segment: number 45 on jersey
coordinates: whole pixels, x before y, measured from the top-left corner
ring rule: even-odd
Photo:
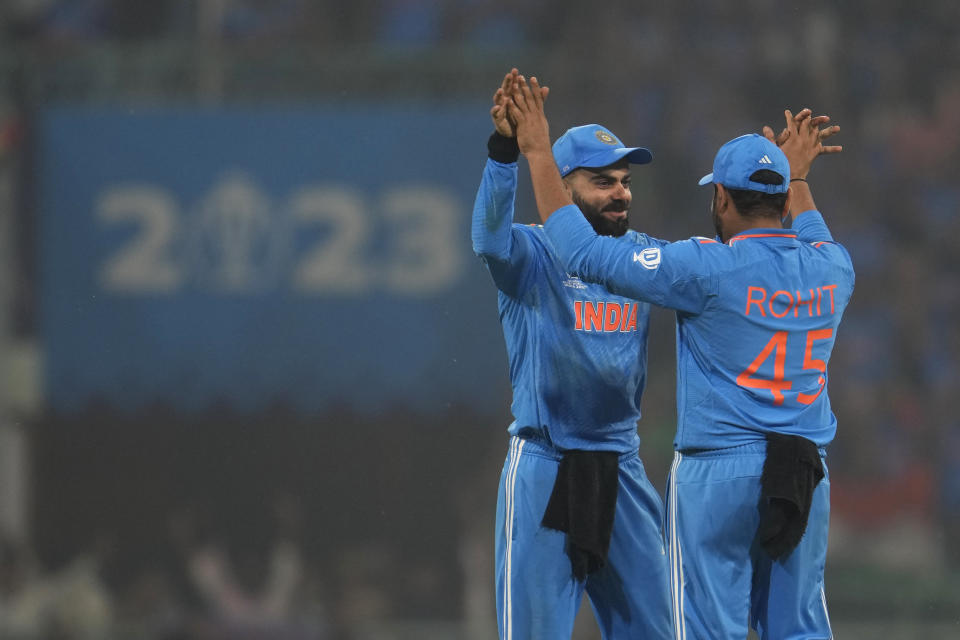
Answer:
[[[782,405],[785,400],[784,392],[793,389],[794,381],[786,377],[788,362],[787,343],[788,331],[777,331],[772,337],[749,366],[737,376],[736,383],[743,387],[767,390],[772,393],[775,407]],[[828,340],[833,337],[833,328],[811,330],[806,333],[805,348],[802,361],[802,370],[796,368],[797,364],[790,363],[790,371],[801,375],[809,371],[819,371],[815,394],[797,393],[796,402],[807,405],[813,403],[823,390],[826,382],[826,361],[812,357],[814,346],[818,341]],[[771,380],[754,376],[772,355],[774,362],[774,374]]]

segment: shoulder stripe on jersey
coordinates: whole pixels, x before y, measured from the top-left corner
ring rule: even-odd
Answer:
[[[699,238],[699,243],[702,244],[719,244],[716,240],[704,238],[700,239]]]
[[[832,243],[829,241],[820,241],[818,242],[813,243],[814,248],[815,247],[818,248],[823,245],[825,244]]]

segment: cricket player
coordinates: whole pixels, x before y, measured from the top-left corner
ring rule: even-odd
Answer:
[[[638,453],[637,425],[646,373],[649,304],[611,293],[601,285],[586,283],[566,272],[541,226],[513,223],[519,147],[504,105],[518,79],[516,68],[505,76],[490,112],[496,129],[488,143],[489,154],[472,214],[473,248],[486,264],[498,291],[499,312],[507,348],[513,396],[508,453],[500,479],[496,528],[496,599],[500,639],[511,640],[556,640],[570,637],[585,590],[605,639],[673,637],[667,562],[663,540],[662,500],[649,481]],[[639,252],[658,248],[666,243],[627,229],[632,164],[646,164],[653,158],[647,148],[625,147],[613,133],[600,125],[586,125],[568,130],[548,152],[564,191],[582,207],[576,213],[595,232],[618,237]]]
[[[827,639],[832,637],[823,585],[829,512],[829,483],[824,456],[837,428],[827,393],[829,359],[843,312],[853,292],[854,270],[847,251],[834,240],[815,206],[806,177],[818,154],[842,150],[822,143],[839,128],[823,127],[828,117],[785,111],[787,126],[775,143],[771,129],[737,138],[720,147],[711,172],[699,182],[715,187],[711,210],[718,238],[695,238],[643,251],[616,239],[599,237],[584,221],[549,161],[549,132],[537,81],[521,78],[509,104],[521,149],[529,163],[538,207],[549,240],[570,272],[588,282],[600,283],[616,294],[677,309],[678,424],[667,496],[671,589],[677,639],[743,640],[752,626],[763,639]],[[792,217],[792,228],[784,228],[780,220]]]

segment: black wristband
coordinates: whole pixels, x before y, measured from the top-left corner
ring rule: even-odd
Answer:
[[[490,137],[487,144],[489,157],[495,161],[504,164],[508,164],[517,162],[520,154],[517,138],[504,136],[495,131]]]
[[[801,181],[806,182],[808,181],[804,178],[792,178],[791,177],[790,182],[797,181]]]

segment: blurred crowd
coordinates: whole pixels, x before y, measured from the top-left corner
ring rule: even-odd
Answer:
[[[0,638],[7,640],[129,639],[146,640],[350,640],[429,636],[388,634],[402,620],[463,628],[466,617],[481,639],[491,637],[492,562],[488,554],[494,496],[488,485],[498,472],[500,440],[477,415],[457,409],[428,419],[397,407],[390,413],[389,428],[335,409],[319,420],[277,409],[267,416],[240,416],[224,411],[183,418],[160,409],[133,416],[102,408],[79,415],[45,418],[32,428],[33,504],[28,538],[0,537]],[[462,447],[473,457],[441,454]],[[468,430],[461,434],[445,428],[456,422]]]
[[[154,0],[150,2],[132,2],[125,0],[8,0],[3,18],[5,29],[12,37],[25,39],[68,40],[165,38],[184,39],[212,32],[231,41],[299,40],[323,47],[360,41],[368,44],[403,45],[426,47],[447,43],[496,42],[507,44],[530,40],[540,34],[545,41],[548,29],[560,23],[562,14],[545,1],[509,2],[502,0],[470,0],[463,2],[424,0],[370,0],[346,3],[335,0]]]
[[[144,640],[349,640],[376,637],[398,619],[462,622],[461,599],[479,593],[476,617],[481,627],[489,621],[491,570],[486,553],[492,499],[485,486],[495,462],[482,460],[483,473],[457,474],[465,461],[453,455],[425,466],[410,452],[436,446],[441,425],[395,410],[388,435],[342,412],[317,422],[282,412],[266,417],[206,416],[180,420],[163,411],[133,418],[106,410],[43,422],[34,432],[35,499],[29,539],[0,539],[0,638],[7,640],[49,640],[125,638]],[[466,417],[471,434],[456,439],[480,457],[487,448],[476,418]]]
[[[212,35],[227,42],[274,47],[290,41],[332,52],[345,45],[428,51],[433,47],[465,46],[464,65],[485,68],[484,52],[539,50],[550,60],[543,75],[556,90],[549,103],[557,130],[586,121],[611,122],[623,138],[654,149],[653,178],[639,172],[635,182],[633,225],[664,239],[708,233],[707,198],[693,186],[721,142],[766,123],[779,127],[782,109],[808,107],[831,114],[842,129],[843,154],[819,162],[810,178],[835,237],[848,247],[857,270],[857,287],[832,358],[830,392],[839,421],[839,435],[829,453],[838,554],[870,554],[866,532],[920,531],[930,548],[920,565],[960,568],[960,420],[951,403],[960,387],[960,262],[952,243],[960,231],[960,2],[933,0],[921,4],[895,0],[730,3],[707,0],[664,2],[616,0],[606,3],[485,0],[460,1],[204,0],[7,0],[0,9],[0,36],[9,43],[37,46],[117,40],[172,41]],[[296,620],[285,638],[329,637],[341,623],[330,612],[356,610],[360,619],[390,612],[377,585],[403,553],[386,542],[345,554],[353,576],[368,576],[354,585],[355,605],[329,600],[331,586],[313,574],[294,533],[297,510],[280,501],[276,537],[261,547],[256,570],[198,533],[198,512],[171,513],[167,539],[176,576],[146,569],[117,592],[98,568],[105,559],[90,551],[53,573],[38,571],[31,548],[5,543],[0,571],[0,636],[20,631],[28,639],[43,619],[55,626],[65,620],[93,632],[108,619],[154,619],[157,638],[230,637],[232,622],[271,623]],[[673,406],[673,373],[652,372],[646,403],[655,408]],[[13,113],[0,126],[0,153],[27,148]],[[496,463],[470,467],[483,480],[471,499],[494,491]],[[469,100],[487,100],[504,70],[496,67]],[[505,424],[472,423],[465,417],[460,428],[486,430],[496,446]],[[673,362],[670,342],[651,341],[652,362]],[[485,540],[486,519],[467,518],[466,538]],[[464,152],[464,162],[482,162],[483,140]],[[919,560],[908,545],[893,545],[892,559],[901,551],[907,564]],[[425,446],[447,446],[442,438],[421,442]],[[448,498],[443,507],[456,513],[457,500]],[[30,108],[14,95],[5,99]]]
[[[137,638],[211,640],[234,638],[278,638],[282,640],[318,640],[332,637],[327,613],[321,609],[324,598],[306,571],[300,546],[282,531],[266,547],[239,549],[216,537],[205,537],[198,529],[198,514],[187,507],[168,516],[165,544],[154,548],[133,567],[118,567],[115,552],[119,542],[104,534],[61,566],[51,570],[44,565],[27,541],[4,540],[0,546],[0,636],[10,640],[99,639],[124,635]]]

